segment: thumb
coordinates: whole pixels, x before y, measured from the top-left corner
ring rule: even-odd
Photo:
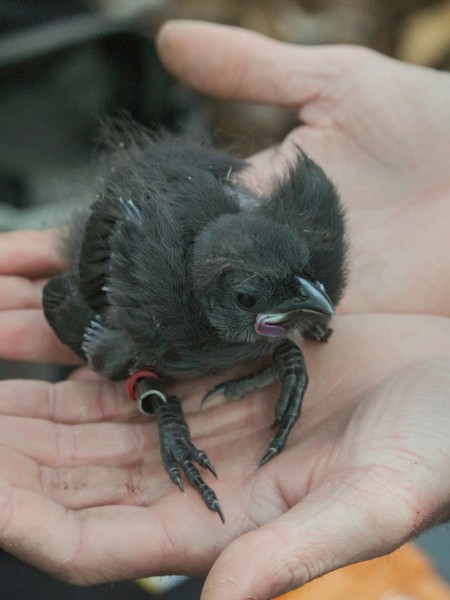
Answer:
[[[157,37],[157,45],[161,60],[170,72],[177,78],[198,91],[229,99],[278,105],[296,108],[316,98],[327,84],[334,80],[345,71],[352,68],[372,54],[369,50],[346,46],[303,47],[273,40],[260,34],[239,28],[201,22],[181,21],[168,21],[161,29]]]
[[[5,275],[11,275],[27,277],[34,279],[56,274],[66,266],[63,256],[59,249],[63,233],[63,229],[50,229],[41,231],[25,230],[6,232],[0,234],[0,274]]]
[[[401,545],[413,533],[409,503],[387,498],[385,488],[368,485],[365,478],[363,488],[357,482],[337,483],[333,489],[322,487],[317,489],[297,505],[277,519],[237,539],[227,547],[219,557],[210,572],[203,588],[202,600],[241,600],[251,598],[255,600],[266,600],[296,588],[324,574],[346,565],[386,554]]]

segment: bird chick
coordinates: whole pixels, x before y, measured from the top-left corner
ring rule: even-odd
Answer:
[[[336,190],[321,168],[298,148],[296,158],[266,196],[258,197],[239,179],[249,164],[207,145],[165,133],[153,135],[135,126],[132,131],[109,134],[109,147],[96,200],[71,233],[68,243],[71,265],[67,272],[50,280],[44,288],[43,302],[45,315],[58,337],[99,373],[114,380],[127,379],[130,395],[136,395],[142,411],[156,415],[160,434],[162,460],[172,481],[183,489],[181,471],[200,493],[208,507],[224,518],[216,493],[204,482],[194,462],[216,474],[206,454],[193,446],[178,397],[164,395],[165,385],[172,380],[220,373],[238,364],[271,355],[271,364],[243,378],[222,382],[206,395],[204,403],[216,392],[235,400],[278,379],[282,385],[275,412],[276,432],[259,464],[263,464],[280,452],[298,418],[308,380],[302,352],[289,336],[294,330],[317,342],[325,342],[331,333],[328,324],[345,284],[345,238],[343,213]]]

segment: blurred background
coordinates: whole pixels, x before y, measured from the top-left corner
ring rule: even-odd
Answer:
[[[220,101],[197,95],[172,79],[157,59],[153,40],[158,27],[169,18],[191,18],[230,24],[252,29],[284,41],[302,44],[344,43],[364,45],[399,59],[443,70],[450,70],[450,0],[52,0],[0,0],[0,231],[26,227],[41,228],[64,222],[75,207],[90,200],[88,187],[93,159],[100,149],[99,133],[102,119],[126,114],[150,127],[158,126],[212,137],[243,157],[282,139],[294,124],[292,115],[275,108]],[[56,582],[0,551],[0,599],[134,598],[148,597],[145,589],[122,584],[80,590]],[[425,533],[419,541],[432,558],[441,575],[450,581],[450,533],[444,526]],[[66,373],[52,366],[0,362],[0,379],[14,377],[60,379]],[[201,581],[176,581],[177,586],[164,597],[198,599]],[[153,583],[149,587],[158,595],[168,583]]]

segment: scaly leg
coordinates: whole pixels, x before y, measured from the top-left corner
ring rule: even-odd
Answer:
[[[217,513],[224,523],[224,516],[215,493],[203,480],[198,470],[194,465],[193,460],[217,477],[216,473],[205,452],[197,449],[191,441],[189,429],[184,417],[179,399],[175,396],[170,396],[166,398],[160,390],[157,382],[145,379],[139,383],[139,403],[141,411],[147,414],[155,414],[158,423],[162,461],[171,480],[183,491],[183,485],[180,473],[180,467],[192,486],[199,492],[208,508]]]
[[[303,356],[301,351],[296,344],[285,338],[276,348],[273,356],[275,369],[282,384],[282,390],[276,405],[274,426],[279,428],[277,432],[259,463],[260,467],[275,456],[284,448],[289,434],[300,415],[303,398],[308,382],[308,378]]]
[[[204,409],[212,396],[218,394],[223,394],[228,400],[238,400],[250,392],[256,389],[260,389],[268,386],[275,381],[278,377],[273,365],[270,365],[250,375],[242,377],[238,379],[225,381],[217,385],[208,392],[203,399],[201,405]]]
[[[303,398],[308,382],[307,373],[302,353],[295,343],[287,339],[283,339],[275,349],[273,356],[273,363],[257,372],[239,379],[226,381],[217,385],[207,393],[202,402],[203,407],[214,394],[221,393],[231,400],[237,400],[253,390],[266,387],[279,378],[282,385],[281,393],[276,405],[274,426],[278,428],[278,432],[274,437],[258,466],[263,465],[280,452],[285,446],[289,433],[299,417]]]

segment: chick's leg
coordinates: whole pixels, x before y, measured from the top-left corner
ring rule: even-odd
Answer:
[[[259,463],[259,467],[275,456],[284,448],[289,434],[300,415],[303,397],[308,384],[308,378],[303,356],[301,351],[295,343],[285,338],[275,349],[273,357],[273,366],[282,385],[281,393],[276,404],[274,427],[279,428]]]
[[[224,516],[215,493],[203,480],[193,461],[197,462],[200,466],[209,470],[216,478],[216,473],[205,452],[197,449],[191,441],[189,429],[184,417],[179,399],[175,396],[165,397],[154,382],[144,382],[144,389],[138,399],[141,411],[147,414],[155,414],[158,423],[162,461],[171,480],[183,491],[183,485],[180,473],[180,468],[192,486],[199,492],[208,508],[217,513],[224,523]]]
[[[212,388],[205,396],[202,401],[202,408],[205,408],[212,397],[217,394],[223,394],[229,400],[239,400],[247,394],[254,390],[263,388],[268,386],[275,381],[278,377],[273,365],[270,365],[256,372],[238,379],[229,380],[221,383]]]
[[[220,383],[207,393],[202,402],[203,408],[213,395],[221,393],[229,400],[238,400],[253,390],[266,387],[278,378],[282,385],[281,393],[276,405],[274,427],[279,428],[258,466],[263,465],[280,452],[285,446],[289,433],[299,417],[304,394],[308,383],[308,378],[303,356],[301,351],[295,343],[287,339],[283,339],[278,345],[274,351],[272,364],[255,373],[241,378]]]
[[[328,327],[328,319],[327,321],[319,322],[314,323],[310,328],[303,332],[303,337],[310,340],[324,343],[327,342],[333,331],[332,329]]]

